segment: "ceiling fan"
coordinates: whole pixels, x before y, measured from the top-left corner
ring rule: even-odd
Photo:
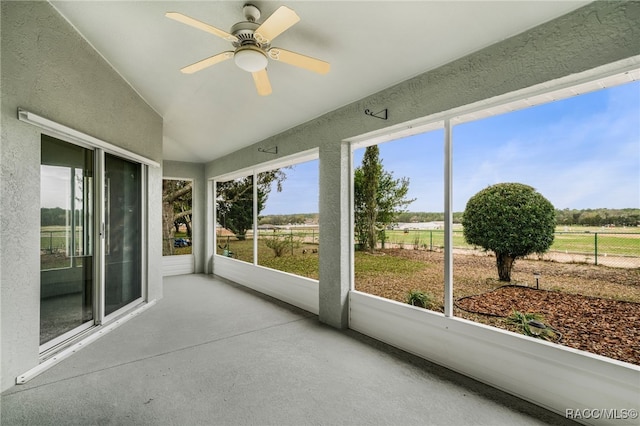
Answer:
[[[330,69],[330,64],[324,61],[280,48],[271,46],[272,41],[279,35],[298,22],[300,18],[293,10],[285,6],[280,7],[261,24],[257,22],[260,17],[260,10],[252,4],[244,4],[243,11],[246,21],[235,23],[229,32],[224,31],[198,20],[177,12],[166,12],[166,17],[210,33],[231,42],[235,50],[226,51],[196,62],[181,69],[183,73],[190,74],[232,58],[238,67],[252,74],[258,94],[263,95],[269,95],[272,91],[266,69],[268,58],[285,63],[321,74],[326,74]]]

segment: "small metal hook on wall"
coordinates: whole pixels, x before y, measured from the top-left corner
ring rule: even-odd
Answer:
[[[259,152],[271,154],[277,154],[278,152],[277,146],[273,146],[275,147],[267,148],[263,148],[259,147],[258,150]]]
[[[388,109],[386,108],[376,113],[374,113],[370,110],[369,109],[365,109],[365,114],[373,117],[385,120],[389,119],[388,118]]]

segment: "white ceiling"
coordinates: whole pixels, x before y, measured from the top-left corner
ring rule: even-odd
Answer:
[[[227,31],[235,23],[244,19],[242,12],[243,1],[50,1],[53,5],[117,71],[164,119],[163,159],[196,162],[206,162],[257,142],[371,94],[562,15],[584,5],[590,1],[510,1],[250,1],[261,9],[263,21],[280,6],[285,4],[295,10],[302,20],[274,40],[273,45],[331,62],[331,72],[321,75],[270,60],[268,71],[273,91],[270,96],[260,97],[256,92],[251,75],[237,68],[233,61],[224,62],[191,75],[182,74],[179,69],[201,59],[232,48],[230,42],[164,17],[166,11],[180,12]]]

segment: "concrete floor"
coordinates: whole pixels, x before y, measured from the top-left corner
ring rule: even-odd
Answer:
[[[517,398],[353,332],[336,330],[319,323],[316,316],[241,287],[204,275],[165,277],[163,299],[147,310],[24,385],[15,386],[1,395],[1,425],[358,425],[513,425],[574,424],[564,418]]]

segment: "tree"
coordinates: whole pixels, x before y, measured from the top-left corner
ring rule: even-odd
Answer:
[[[162,202],[163,208],[162,212],[163,216],[163,255],[172,255],[174,252],[174,236],[179,223],[185,223],[188,231],[188,235],[190,235],[192,212],[192,181],[163,179],[163,193]]]
[[[232,231],[239,240],[245,240],[247,231],[253,227],[253,176],[246,177],[224,182],[217,182],[217,220],[223,227]],[[286,179],[286,175],[280,168],[270,171],[257,174],[257,213],[259,214],[264,208],[273,183],[275,183],[277,192],[282,191],[282,182]]]
[[[509,282],[514,259],[533,253],[542,253],[548,250],[553,241],[556,222],[554,206],[532,187],[518,183],[499,183],[482,190],[469,199],[462,220],[464,237],[468,244],[476,245],[495,252],[499,280]]]
[[[354,172],[354,211],[355,231],[358,241],[362,248],[373,252],[379,239],[384,240],[384,228],[394,221],[399,214],[406,211],[405,207],[415,200],[406,198],[409,187],[409,178],[394,179],[392,173],[384,170],[379,155],[379,149],[377,144],[366,148],[361,167],[357,168]]]
[[[356,226],[363,243],[363,248],[367,248],[373,252],[376,246],[376,227],[378,210],[377,197],[379,184],[382,171],[382,165],[379,159],[379,149],[376,144],[365,149],[361,168],[356,171],[354,180],[356,189],[355,193],[356,207],[356,215],[360,220],[360,226]]]

